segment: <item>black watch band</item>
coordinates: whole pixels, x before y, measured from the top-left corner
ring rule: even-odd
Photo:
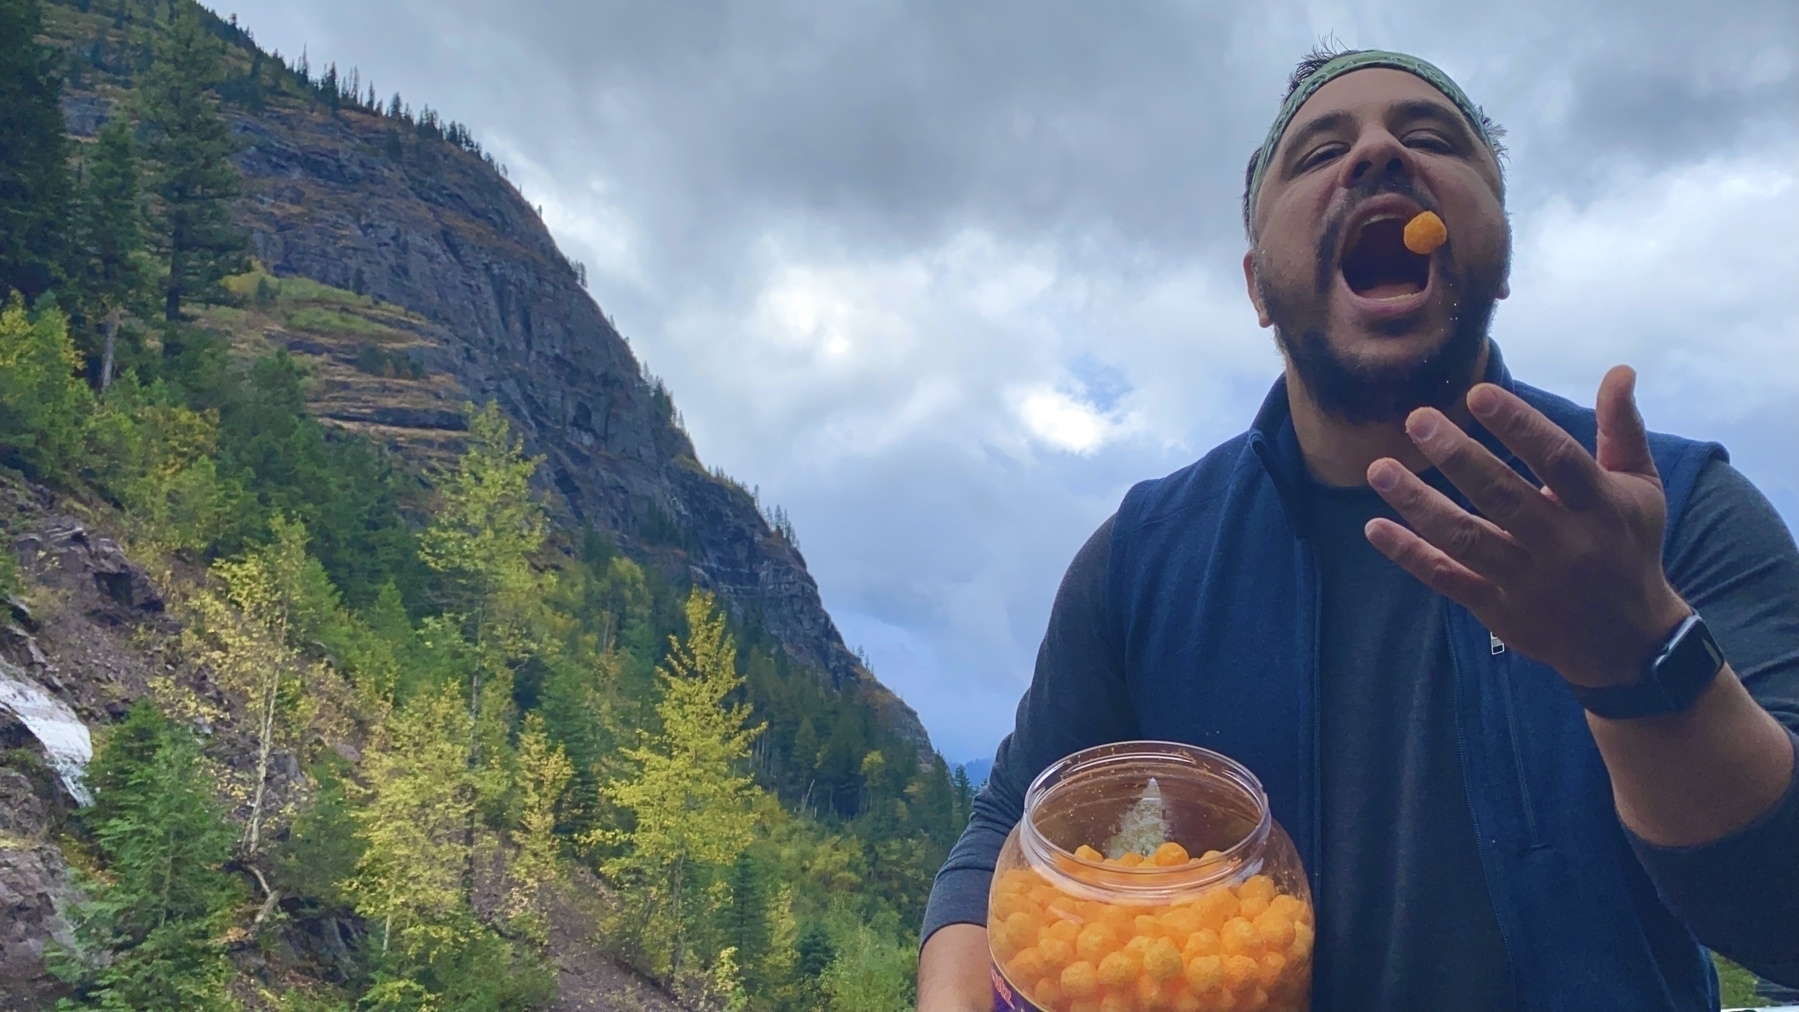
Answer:
[[[1640,678],[1630,685],[1589,688],[1570,685],[1570,689],[1583,707],[1590,712],[1609,719],[1625,719],[1682,712],[1687,709],[1723,668],[1725,661],[1721,651],[1701,618],[1695,611],[1676,628],[1653,659],[1645,665]]]

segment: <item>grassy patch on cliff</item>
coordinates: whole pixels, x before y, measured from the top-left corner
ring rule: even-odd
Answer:
[[[286,316],[286,324],[289,328],[314,332],[351,334],[363,337],[378,337],[399,334],[392,328],[353,313],[313,306],[294,310]]]

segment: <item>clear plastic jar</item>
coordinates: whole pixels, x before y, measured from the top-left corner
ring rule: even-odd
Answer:
[[[1290,839],[1272,817],[1261,784],[1245,767],[1221,754],[1182,744],[1136,740],[1076,752],[1044,770],[1027,791],[1023,816],[1001,850],[992,884],[988,919],[996,1009],[1011,1012],[1302,1012],[1309,1008],[1314,917],[1306,876]]]

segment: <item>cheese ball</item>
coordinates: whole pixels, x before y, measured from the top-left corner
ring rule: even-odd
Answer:
[[[1057,876],[1019,868],[997,880],[989,920],[996,965],[1024,999],[1046,1012],[1203,1012],[1207,1010],[1307,1012],[1314,912],[1302,893],[1286,893],[1268,873],[1175,893],[1171,899],[1156,900],[1107,891],[1108,868],[1136,867],[1185,871],[1193,860],[1184,850],[1167,844],[1133,862],[1124,856],[1068,876],[1066,864],[1055,865]]]
[[[1403,237],[1404,244],[1409,251],[1421,255],[1429,255],[1446,242],[1448,237],[1446,227],[1441,218],[1433,212],[1427,210],[1420,213],[1407,222],[1404,228]]]

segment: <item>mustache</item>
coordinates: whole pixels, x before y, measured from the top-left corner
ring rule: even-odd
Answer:
[[[1384,172],[1370,173],[1350,186],[1343,204],[1328,218],[1316,252],[1315,289],[1320,296],[1328,294],[1337,269],[1336,254],[1347,223],[1362,203],[1377,196],[1390,193],[1410,198],[1426,209],[1433,210],[1432,204],[1423,199],[1410,178],[1402,174]]]

